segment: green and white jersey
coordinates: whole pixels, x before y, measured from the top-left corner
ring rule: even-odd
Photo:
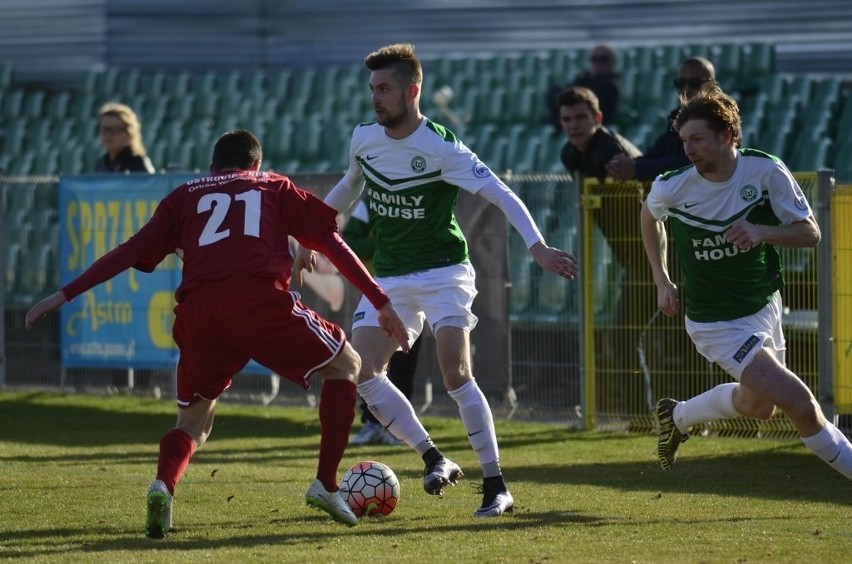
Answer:
[[[354,129],[350,150],[350,168],[347,175],[353,175],[356,181],[363,180],[366,190],[365,199],[369,212],[369,219],[376,244],[374,263],[376,276],[395,276],[469,261],[467,243],[454,214],[459,188],[474,193],[498,178],[453,133],[444,127],[424,118],[419,127],[405,139],[397,140],[387,136],[384,127],[376,123],[362,124]]]
[[[722,182],[711,182],[702,177],[692,165],[663,174],[655,180],[647,197],[647,206],[652,216],[662,221],[670,218],[675,247],[684,272],[687,318],[697,322],[708,322],[735,319],[756,313],[769,302],[773,294],[783,286],[782,270],[776,246],[763,243],[745,251],[725,240],[725,231],[741,217],[756,225],[785,225],[808,218],[812,213],[803,192],[785,165],[777,157],[752,149],[739,149],[735,172],[729,180]]]

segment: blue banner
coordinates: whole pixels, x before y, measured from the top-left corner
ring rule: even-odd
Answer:
[[[126,368],[174,368],[179,353],[172,339],[174,292],[180,281],[182,264],[176,256],[172,255],[162,262],[153,273],[147,274],[131,269],[77,297],[61,309],[61,356],[64,366],[76,366]],[[63,285],[79,275],[97,259],[125,241],[149,220],[160,200],[175,188],[199,174],[140,175],[92,175],[62,176],[60,183],[59,205],[60,227],[60,276]]]

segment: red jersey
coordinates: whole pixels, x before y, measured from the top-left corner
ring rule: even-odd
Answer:
[[[287,236],[292,236],[304,246],[321,252],[378,308],[390,301],[361,263],[339,236],[335,210],[311,194],[298,188],[285,176],[265,172],[236,171],[192,180],[178,187],[161,201],[150,220],[130,239],[98,260],[85,272],[61,289],[68,300],[109,279],[131,266],[149,273],[169,254],[175,253],[183,259],[182,281],[175,294],[178,302],[194,289],[227,284],[243,280],[278,280],[286,290],[289,286],[293,261]]]

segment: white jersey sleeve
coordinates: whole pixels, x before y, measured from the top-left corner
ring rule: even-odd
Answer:
[[[769,174],[769,200],[773,211],[783,226],[806,219],[812,215],[812,210],[801,188],[786,166],[779,161],[776,166]]]
[[[349,209],[362,193],[364,186],[363,172],[356,158],[355,137],[353,133],[353,140],[350,144],[349,157],[349,166],[346,173],[325,198],[324,202],[340,213],[342,213]]]
[[[481,190],[484,186],[494,181],[500,181],[498,177],[459,139],[451,143],[446,143],[442,163],[442,179],[448,183],[475,194]]]

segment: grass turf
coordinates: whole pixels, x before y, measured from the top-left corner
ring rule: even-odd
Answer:
[[[694,437],[684,445],[672,473],[663,473],[654,462],[655,437],[597,432],[578,432],[556,425],[497,420],[504,474],[516,501],[515,512],[497,519],[473,519],[472,514],[482,500],[469,486],[482,477],[459,420],[427,417],[423,420],[439,447],[465,469],[466,477],[442,499],[424,494],[421,484],[422,462],[405,446],[363,446],[348,449],[338,475],[360,460],[379,459],[395,470],[403,487],[400,503],[390,517],[366,519],[350,530],[306,506],[303,495],[314,476],[319,436],[318,416],[313,409],[220,404],[211,439],[194,457],[176,492],[174,532],[161,542],[144,538],[145,494],[155,472],[158,440],[176,419],[173,401],[144,398],[0,392],[0,559],[21,557],[39,561],[171,562],[298,561],[347,562],[351,561],[542,562],[846,562],[852,552],[852,530],[849,525],[852,484],[810,453],[797,441]]]

